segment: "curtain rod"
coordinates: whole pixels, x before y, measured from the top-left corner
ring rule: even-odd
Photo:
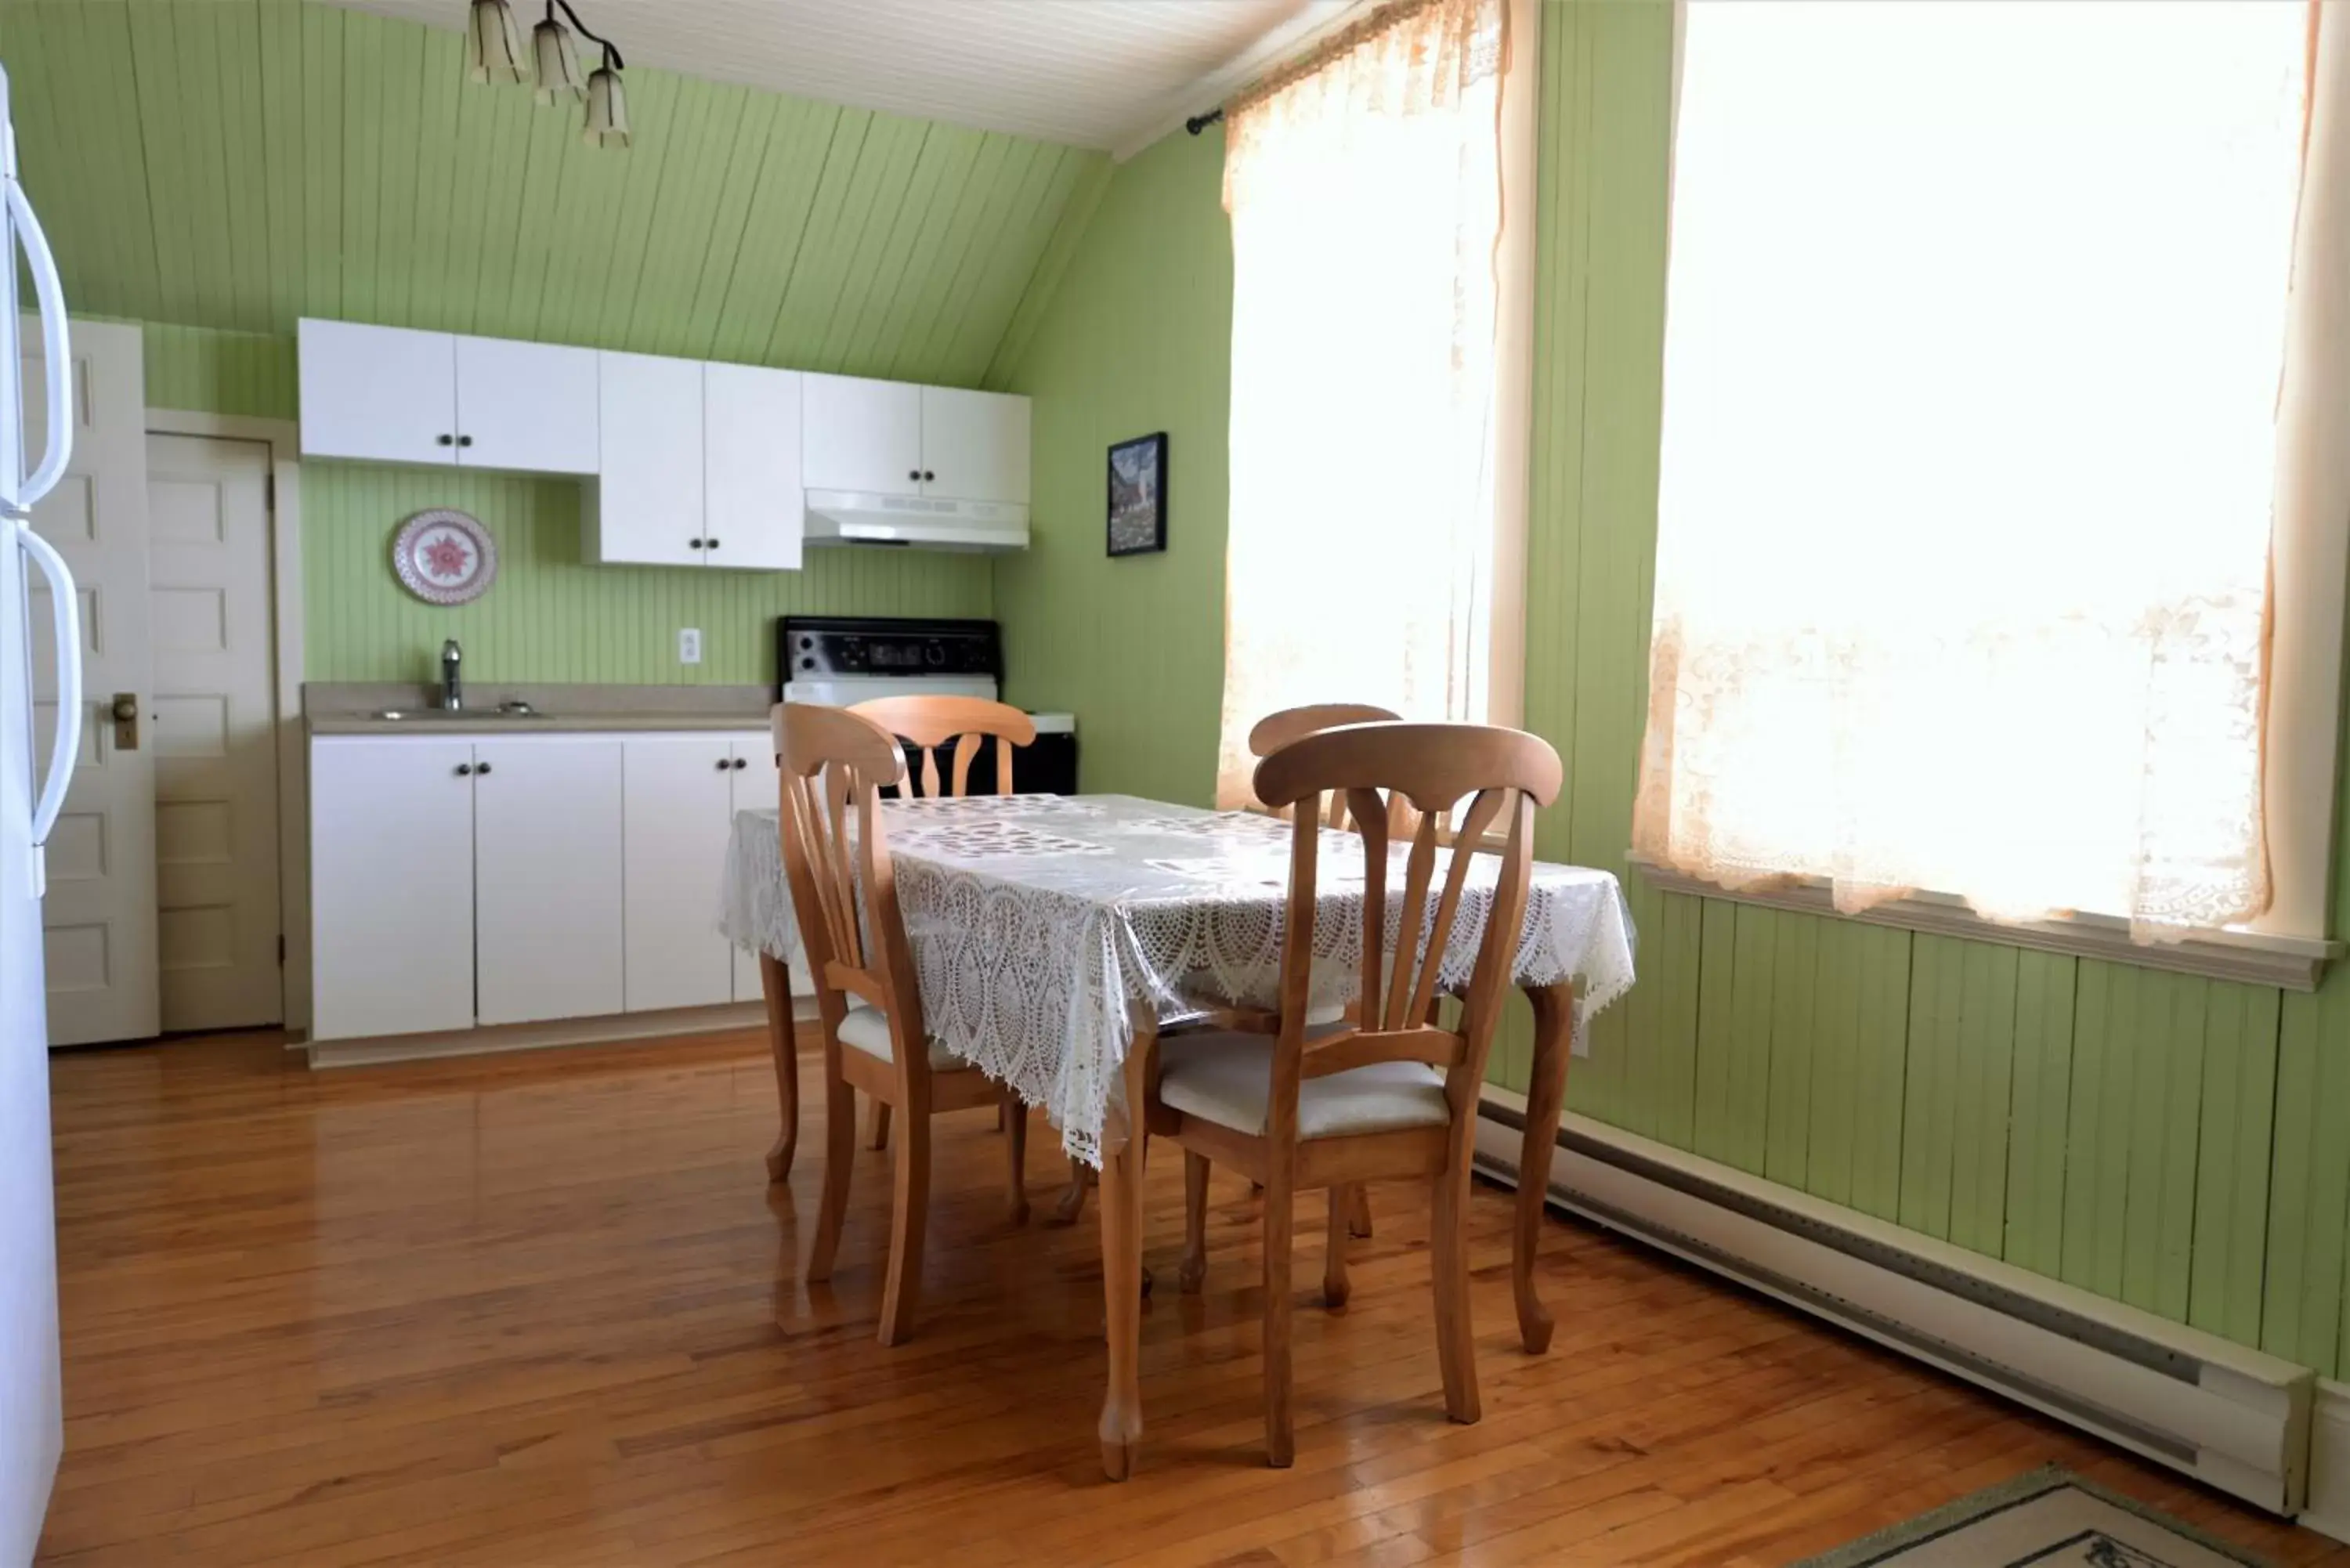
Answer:
[[[1209,125],[1222,121],[1224,118],[1224,110],[1222,106],[1203,113],[1187,118],[1184,122],[1185,130],[1194,137],[1201,135]]]

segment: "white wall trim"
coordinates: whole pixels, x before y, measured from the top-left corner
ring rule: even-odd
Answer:
[[[150,407],[145,420],[148,433],[208,437],[259,442],[269,448],[275,716],[278,795],[280,919],[286,956],[280,971],[284,1026],[296,1036],[307,1031],[310,1010],[307,761],[302,705],[304,647],[300,464],[297,424],[289,420]]]
[[[2343,956],[2345,944],[2339,940],[2283,936],[2253,930],[2215,929],[2176,943],[2144,944],[2132,941],[2127,923],[2116,918],[2085,915],[2016,924],[1988,920],[1953,897],[1923,893],[1892,901],[1855,916],[1837,912],[1827,882],[1814,877],[1735,890],[1631,855],[1627,862],[1649,886],[1669,892],[2047,951],[2303,992],[2314,992],[2328,964]]]
[[[2322,1377],[2317,1380],[2313,1408],[2307,1505],[2298,1522],[2336,1540],[2350,1543],[2350,1386]]]

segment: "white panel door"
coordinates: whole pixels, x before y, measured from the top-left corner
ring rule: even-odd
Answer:
[[[449,334],[306,318],[299,321],[299,389],[302,452],[307,456],[447,465],[456,462],[455,339]]]
[[[920,494],[922,465],[922,389],[912,384],[811,373],[803,377],[804,481],[806,488],[905,495]]]
[[[476,966],[479,1023],[489,1025],[618,1013],[624,1009],[623,831],[623,741],[610,736],[483,737],[474,742]]]
[[[733,998],[730,945],[715,928],[733,796],[732,752],[725,734],[700,733],[631,737],[625,742],[625,838],[626,1008],[636,1012],[723,1003]]]
[[[149,646],[148,521],[142,344],[134,327],[79,322],[73,324],[76,435],[68,475],[33,511],[33,526],[64,556],[77,581],[83,633],[84,711],[80,758],[47,848],[48,894],[43,908],[50,1043],[60,1045],[151,1037],[159,1032],[152,668]],[[47,759],[56,732],[57,677],[47,592],[31,594],[36,754]],[[46,442],[37,326],[25,323],[27,448],[38,452]],[[118,693],[134,716],[133,734],[120,741],[109,714]]]
[[[940,498],[1025,504],[1030,500],[1030,407],[1025,397],[925,386],[920,389],[924,494]]]
[[[702,364],[693,361],[606,351],[598,354],[600,481],[583,496],[584,555],[590,562],[695,566],[704,559],[704,525]]]
[[[275,1023],[282,1020],[276,703],[273,684],[267,446],[255,441],[156,433],[148,437],[150,639],[154,664],[155,824],[161,1025],[170,1031],[216,1030]]]
[[[736,812],[754,809],[776,810],[780,803],[780,780],[770,731],[735,736],[731,746],[733,761],[732,809]],[[757,953],[736,948],[733,958],[733,998],[739,1002],[757,1002],[764,998]],[[813,996],[813,977],[805,962],[791,967],[791,981],[795,995]]]
[[[595,350],[562,346],[462,336],[455,338],[457,461],[461,466],[491,470],[591,475],[598,471],[598,365]]]
[[[472,742],[465,738],[417,737],[322,737],[309,748],[313,1037],[323,1041],[467,1029],[474,1023],[474,794]]]
[[[805,506],[801,463],[803,378],[799,372],[712,362],[704,365],[705,561],[712,566],[764,569],[798,569],[802,564]]]

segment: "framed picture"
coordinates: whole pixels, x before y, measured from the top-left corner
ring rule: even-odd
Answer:
[[[1107,458],[1107,552],[1110,557],[1165,551],[1167,544],[1167,474],[1169,439],[1165,431],[1110,446]]]

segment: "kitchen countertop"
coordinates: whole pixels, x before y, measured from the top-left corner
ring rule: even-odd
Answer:
[[[439,708],[437,689],[401,683],[309,683],[304,687],[305,721],[312,735],[501,734],[663,732],[690,732],[764,731],[773,700],[768,687],[718,685],[691,687],[494,684],[469,684],[464,692],[467,717],[450,716]],[[495,713],[499,703],[508,701],[528,701],[538,712],[529,717]],[[376,716],[388,709],[411,715],[397,721]]]

